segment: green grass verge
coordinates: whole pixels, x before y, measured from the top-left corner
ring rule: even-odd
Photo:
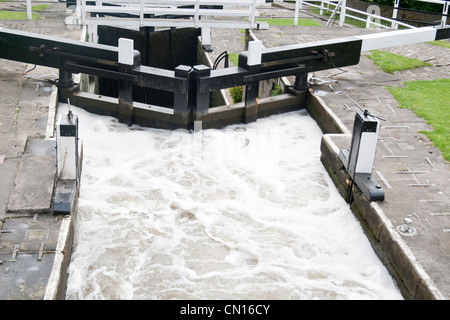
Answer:
[[[238,63],[239,53],[228,53],[229,60],[234,66],[238,66]]]
[[[35,11],[40,12],[44,10],[49,8],[49,5],[45,4],[42,4],[38,5],[33,5],[32,7],[32,11]]]
[[[28,20],[28,17],[26,11],[0,11],[0,20]],[[33,13],[36,12],[40,12],[50,7],[46,4],[42,4],[40,5],[33,5],[32,8],[32,20],[39,20],[41,16],[37,13]]]
[[[26,12],[8,11],[0,11],[0,20],[28,20],[27,14]],[[32,19],[34,20],[38,20],[40,19],[40,15],[36,13],[32,13]]]
[[[367,22],[356,19],[348,17],[346,17],[344,22],[360,28],[364,28],[366,27],[366,23]],[[322,16],[327,17],[327,18],[331,17],[333,10],[328,10],[328,11],[325,9],[324,8]],[[314,8],[316,9],[311,9],[311,12],[316,14],[320,14],[320,9],[318,9]],[[340,15],[339,14],[334,17],[335,23],[339,23],[339,17]]]
[[[259,22],[266,22],[270,25],[283,26],[294,26],[294,19],[255,19]],[[323,25],[312,19],[298,19],[298,26],[321,26]]]
[[[399,107],[411,109],[416,114],[426,120],[435,130],[422,132],[427,135],[436,147],[440,150],[447,161],[450,161],[450,96],[450,79],[440,79],[442,80],[424,81],[415,81],[405,82],[406,88],[392,87],[387,88],[399,103]]]
[[[389,52],[377,50],[371,50],[371,55],[367,55],[367,57],[373,60],[375,64],[379,66],[382,70],[389,73],[393,73],[396,71],[411,69],[424,66],[431,66],[431,64],[415,59],[413,59],[394,54]]]
[[[447,48],[450,48],[450,42],[448,41],[441,40],[437,40],[435,41],[429,42],[427,43],[431,44]]]

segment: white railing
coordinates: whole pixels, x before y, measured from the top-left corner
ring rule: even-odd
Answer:
[[[142,27],[146,26],[161,27],[195,27],[246,28],[256,28],[255,18],[259,15],[256,9],[256,5],[266,1],[262,0],[230,0],[226,1],[214,0],[111,0],[96,1],[93,5],[85,0],[78,0],[80,9],[79,13],[82,24],[95,25],[106,24],[120,26],[137,26]],[[201,6],[212,5],[223,6],[223,9],[208,9]],[[129,16],[125,18],[116,18],[120,14],[128,14]],[[232,20],[233,17],[242,17],[245,19]],[[214,17],[222,17],[214,21]],[[169,16],[178,18],[163,18]],[[222,19],[226,17],[231,19]]]
[[[27,14],[27,16],[28,20],[32,20],[32,9],[31,0],[26,0]]]
[[[323,15],[323,11],[333,11],[327,23],[327,27],[332,20],[339,14],[339,26],[343,27],[346,17],[361,21],[366,23],[366,28],[369,28],[373,26],[383,28],[396,28],[400,25],[409,28],[415,28],[414,26],[388,18],[384,17],[379,14],[379,9],[375,14],[359,10],[346,6],[346,0],[333,1],[323,0],[309,1],[301,0],[297,0],[295,10],[294,24],[298,25],[298,12],[303,9],[303,5],[307,5],[314,8],[318,8],[320,15]],[[377,6],[370,6],[368,9],[377,11]]]
[[[418,1],[423,2],[440,4],[443,6],[442,8],[441,25],[443,26],[447,24],[447,17],[449,10],[449,1],[435,0],[415,0]],[[395,0],[394,5],[394,7],[392,19],[396,19],[397,18],[400,2],[400,0]],[[394,21],[392,24],[392,28],[398,29],[397,28],[397,22]]]

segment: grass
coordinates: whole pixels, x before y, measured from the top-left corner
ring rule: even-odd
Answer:
[[[0,11],[0,20],[28,20],[27,14],[26,12],[10,11]],[[36,13],[32,13],[32,19],[34,20],[38,20],[40,19],[40,15]]]
[[[413,81],[405,82],[405,88],[395,87],[389,87],[387,88],[399,103],[399,107],[409,109],[419,116],[426,120],[434,129],[433,131],[424,131],[423,133],[427,135],[436,147],[440,150],[447,161],[450,161],[450,78],[430,81]]]
[[[283,91],[280,85],[276,84],[277,85],[274,85],[271,91],[270,96],[275,96],[283,94]]]
[[[435,41],[429,42],[427,43],[431,44],[447,48],[450,48],[450,42],[448,41],[441,40],[437,40]]]
[[[234,66],[238,66],[239,53],[228,53],[229,61],[233,63]]]
[[[32,11],[35,11],[40,12],[44,10],[49,8],[49,5],[45,4],[42,4],[38,5],[33,5],[32,7]]]
[[[278,18],[280,19],[257,19],[258,22],[266,22],[270,25],[281,26],[294,26],[294,19],[282,19]],[[298,26],[323,26],[320,23],[312,19],[298,19]]]
[[[375,64],[379,66],[382,70],[388,73],[393,73],[396,71],[411,69],[424,66],[431,66],[431,64],[415,59],[413,59],[394,54],[389,52],[377,50],[370,51],[372,55],[368,55],[367,57],[373,60]]]
[[[0,20],[28,20],[28,17],[26,11],[0,11]],[[49,6],[45,4],[40,4],[42,5],[36,5],[32,6],[32,11],[34,11],[40,12],[48,8]],[[38,13],[34,13],[32,12],[32,20],[38,20],[40,19],[40,15]]]
[[[353,25],[360,28],[364,28],[366,27],[366,23],[367,22],[356,19],[348,17],[345,18],[345,23]],[[325,8],[322,15],[329,18],[331,15],[333,11],[334,10],[328,10],[328,12]],[[316,9],[311,9],[311,12],[316,14],[320,14],[320,9],[318,9],[314,8]],[[336,15],[334,18],[337,24],[339,21],[339,16],[341,15]]]

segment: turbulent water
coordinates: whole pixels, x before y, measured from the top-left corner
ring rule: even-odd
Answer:
[[[378,259],[345,201],[341,198],[320,162],[320,130],[306,112],[295,112],[263,119],[249,125],[233,125],[221,130],[207,130],[191,133],[184,130],[170,131],[125,126],[112,118],[93,115],[73,107],[80,121],[80,134],[84,147],[84,157],[75,244],[69,272],[67,299],[402,299],[401,295],[386,270]]]

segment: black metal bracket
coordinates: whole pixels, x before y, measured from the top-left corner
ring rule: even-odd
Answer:
[[[357,185],[369,201],[383,201],[385,196],[384,191],[378,181],[374,178],[372,174],[364,173],[356,173],[353,177],[352,181]],[[350,150],[341,149],[339,155],[339,157],[348,173],[349,168],[348,167]],[[350,199],[352,190],[349,190],[349,194],[348,199]]]

